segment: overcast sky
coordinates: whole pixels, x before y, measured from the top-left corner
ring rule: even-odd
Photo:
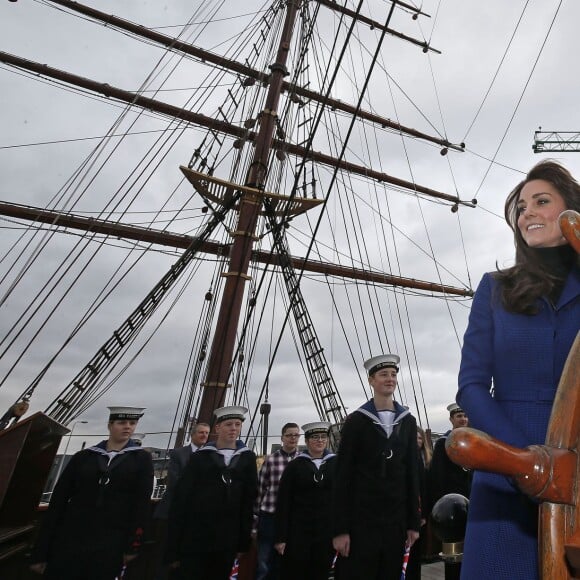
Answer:
[[[430,134],[440,133],[455,143],[466,142],[466,152],[440,156],[438,148],[380,132],[376,154],[363,150],[371,133],[356,130],[350,143],[347,158],[404,179],[470,200],[477,196],[478,208],[461,207],[456,215],[448,207],[388,190],[388,204],[393,226],[390,242],[378,239],[372,187],[356,179],[350,190],[368,240],[370,267],[415,278],[475,289],[483,272],[512,263],[512,237],[502,218],[505,197],[533,164],[548,156],[561,160],[577,175],[580,158],[573,153],[533,154],[534,130],[580,131],[577,118],[580,79],[575,67],[580,6],[576,1],[537,0],[525,1],[426,0],[421,7],[433,17],[412,20],[408,13],[397,10],[390,26],[416,38],[427,38],[441,54],[424,55],[418,47],[387,37],[363,107]],[[368,304],[352,305],[340,283],[334,289],[340,312],[355,310],[348,337],[360,336],[352,353],[348,351],[327,284],[318,276],[303,281],[303,291],[345,404],[351,411],[365,399],[360,373],[363,359],[387,345],[402,354],[401,399],[412,407],[434,431],[444,431],[448,424],[445,406],[454,399],[462,338],[467,322],[470,301],[397,294],[382,288],[373,300],[384,304],[390,321],[378,329]],[[64,206],[54,201],[99,141],[111,128],[123,110],[112,103],[47,83],[0,63],[0,199],[39,207]],[[129,90],[138,90],[165,52],[57,9],[48,3],[24,0],[0,3],[0,50]],[[142,354],[106,395],[81,417],[71,449],[104,431],[106,404],[141,404],[149,409],[139,429],[150,434],[145,443],[165,447],[170,429],[202,303],[213,269],[203,265]],[[85,192],[73,212],[99,212],[114,190],[125,188],[138,194],[124,221],[145,225],[166,202],[169,210],[189,203],[185,216],[167,226],[164,213],[151,226],[194,235],[202,217],[199,198],[191,197],[191,186],[182,183],[178,165],[187,164],[201,137],[187,129],[155,169],[140,160],[169,121],[157,116],[132,113],[117,130],[152,133],[127,137],[103,171],[93,171],[74,191]],[[15,339],[0,361],[2,378],[16,364],[0,391],[0,413],[15,400],[54,354],[98,292],[124,259],[137,260],[125,242],[100,249],[87,272],[79,260],[63,278],[61,288],[77,277],[80,284],[59,304],[51,297],[42,308],[57,310],[50,323],[41,329],[38,322]],[[32,399],[32,410],[45,409],[175,261],[179,253],[144,254],[91,324],[87,325],[46,376]],[[39,239],[3,217],[0,221],[1,271],[0,329],[20,323],[39,288],[56,281],[50,277],[78,241],[75,236],[58,233],[29,269],[16,257],[27,257]],[[316,419],[290,335],[282,343],[270,381],[273,432],[288,419],[303,423]],[[174,36],[191,17],[196,23],[214,2],[87,0],[86,4]],[[203,78],[198,65],[167,59],[165,67],[152,81],[157,99],[181,105]],[[207,26],[194,42],[220,53],[237,28],[251,22],[249,14],[269,3],[224,1],[218,22]],[[348,226],[337,225],[336,255],[327,223],[340,223],[340,204],[333,199],[320,231],[320,257],[348,263],[347,252],[358,253],[347,237]],[[309,228],[318,219],[315,211],[308,218],[297,218],[288,231],[292,254],[305,255]],[[363,79],[353,60],[353,82],[338,83],[332,96],[354,104]],[[261,388],[269,343],[253,368],[251,385]],[[367,2],[363,12],[384,22],[388,1]],[[366,51],[373,51],[378,32],[362,27],[356,31]],[[331,32],[338,19],[321,14],[319,33]],[[18,353],[37,330],[38,338],[19,362]],[[398,265],[386,259],[386,248],[397,247]],[[8,293],[17,271],[23,273],[14,292]],[[98,248],[94,241],[85,248],[82,260]],[[145,338],[161,320],[163,311],[149,325]],[[270,312],[273,335],[281,320]],[[423,255],[434,253],[440,268]],[[380,202],[382,214],[387,215],[387,200]],[[277,297],[272,311],[284,308]]]

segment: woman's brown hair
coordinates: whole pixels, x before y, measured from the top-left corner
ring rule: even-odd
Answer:
[[[543,180],[549,182],[561,195],[567,209],[572,209],[580,212],[580,186],[568,170],[558,163],[552,160],[544,160],[535,165],[528,173],[525,179],[518,184],[508,196],[505,205],[505,219],[513,232],[516,250],[515,263],[513,267],[503,270],[498,270],[495,274],[495,278],[501,282],[501,299],[503,305],[508,311],[525,314],[535,314],[537,310],[537,299],[550,294],[558,282],[556,278],[546,273],[535,251],[527,245],[517,225],[518,215],[518,203],[522,189],[529,182],[533,180]]]
[[[417,432],[421,435],[423,442],[423,446],[419,449],[419,453],[423,460],[423,464],[427,467],[430,465],[432,457],[432,450],[426,436],[425,431],[421,427],[417,426]]]

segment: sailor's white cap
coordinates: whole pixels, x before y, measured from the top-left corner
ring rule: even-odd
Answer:
[[[328,433],[331,427],[331,423],[327,421],[316,421],[318,422],[313,422],[302,425],[302,429],[304,433],[305,438],[307,438],[311,435],[318,433]]]
[[[146,408],[139,407],[121,406],[109,406],[108,408],[110,412],[109,421],[120,420],[136,420],[140,419],[143,415]]]
[[[383,354],[371,358],[364,362],[364,366],[369,376],[373,374],[379,370],[383,368],[391,367],[396,369],[397,371],[399,370],[398,366],[400,361],[400,357],[395,354]]]
[[[462,413],[464,412],[462,408],[456,403],[452,403],[446,407],[449,412],[450,416],[452,416],[457,413]]]
[[[248,411],[247,407],[239,406],[225,406],[227,407],[222,407],[215,410],[214,413],[217,423],[230,419],[241,419],[243,422]]]

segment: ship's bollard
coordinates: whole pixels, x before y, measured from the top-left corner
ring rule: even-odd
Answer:
[[[445,580],[459,580],[463,553],[463,545],[467,520],[467,515],[469,500],[460,494],[447,494],[438,500],[431,511],[431,519],[434,533],[442,542],[442,553],[440,554],[444,561],[445,567]]]

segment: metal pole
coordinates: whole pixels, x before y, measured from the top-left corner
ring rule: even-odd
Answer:
[[[262,427],[262,453],[265,457],[268,453],[267,448],[268,439],[269,421],[269,416],[271,409],[271,404],[267,402],[260,405],[260,412],[263,416]]]

